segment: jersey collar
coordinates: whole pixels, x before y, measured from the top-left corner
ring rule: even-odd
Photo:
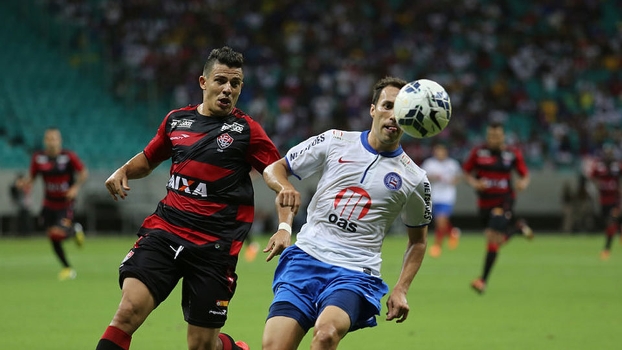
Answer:
[[[395,150],[390,152],[378,152],[369,144],[368,140],[368,136],[370,132],[370,130],[369,130],[362,132],[360,138],[361,138],[361,142],[365,149],[369,151],[370,153],[374,154],[378,154],[384,157],[392,158],[400,155],[403,153],[403,149],[400,143],[399,147]]]

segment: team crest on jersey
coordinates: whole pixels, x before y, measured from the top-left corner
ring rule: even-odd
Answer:
[[[221,132],[230,130],[235,132],[240,133],[243,131],[244,126],[236,122],[235,122],[231,124],[224,124],[221,128]]]
[[[394,172],[389,172],[391,173],[386,174],[384,178],[384,182],[385,186],[386,187],[390,190],[396,191],[400,189],[402,185],[402,179],[400,175]]]
[[[225,133],[218,136],[217,141],[218,145],[220,149],[224,149],[228,147],[232,144],[234,140],[228,133]]]
[[[173,119],[171,123],[171,128],[190,128],[194,122],[194,120],[188,119]]]

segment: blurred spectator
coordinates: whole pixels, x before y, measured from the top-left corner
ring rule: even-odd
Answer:
[[[228,2],[159,0],[151,1],[132,1],[42,0],[49,12],[60,19],[83,28],[82,35],[102,43],[102,56],[111,66],[112,92],[128,102],[151,97],[132,95],[131,85],[148,85],[159,92],[154,96],[168,96],[167,110],[191,103],[200,97],[193,72],[197,71],[191,58],[207,54],[207,49],[225,44],[247,53],[247,88],[239,102],[241,109],[257,108],[265,111],[261,116],[264,128],[278,139],[277,146],[282,150],[328,126],[358,130],[370,115],[360,102],[368,99],[370,76],[391,75],[433,79],[444,85],[452,98],[454,116],[446,134],[463,133],[469,146],[449,139],[449,151],[453,154],[480,142],[484,124],[502,115],[508,124],[514,120],[531,120],[517,136],[518,146],[534,156],[534,163],[565,168],[578,166],[577,158],[596,151],[604,142],[611,141],[612,134],[622,121],[622,25],[622,9],[616,0],[575,0],[568,2],[549,0],[520,2],[505,0],[498,2],[462,0],[452,2],[425,0],[415,2],[403,0],[383,1],[273,0],[265,2],[234,0]],[[539,159],[539,145],[550,145],[544,159]],[[265,106],[258,105],[258,99],[265,99]],[[78,48],[86,40],[75,40]]]

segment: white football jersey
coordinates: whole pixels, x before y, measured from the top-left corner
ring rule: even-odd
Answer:
[[[431,181],[432,189],[432,201],[436,204],[447,204],[454,205],[456,201],[456,190],[455,179],[460,176],[462,172],[461,167],[458,161],[451,158],[447,158],[442,160],[432,157],[424,161],[421,166],[426,172]],[[440,177],[440,180],[434,181],[434,177]]]
[[[396,151],[379,153],[370,146],[367,139],[369,132],[349,132],[337,130],[330,130],[305,141],[290,149],[285,157],[291,171],[300,180],[317,173],[322,174],[308,208],[307,221],[298,234],[296,245],[320,261],[350,269],[367,272],[380,277],[381,247],[385,235],[396,218],[400,214],[404,224],[413,227],[428,225],[431,220],[431,187],[424,171],[400,148]]]

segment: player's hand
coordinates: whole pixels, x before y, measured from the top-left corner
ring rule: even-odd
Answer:
[[[278,230],[269,240],[266,246],[263,250],[264,253],[269,253],[266,259],[267,262],[271,260],[274,256],[280,255],[284,249],[291,245],[291,234],[284,230]]]
[[[78,187],[73,186],[68,189],[68,190],[65,197],[66,199],[66,201],[70,201],[74,200],[77,196],[79,189]]]
[[[125,199],[130,188],[128,184],[128,179],[124,171],[120,169],[118,169],[105,181],[105,185],[108,191],[111,195],[114,200],[117,201],[117,197],[118,195],[121,199]]]
[[[475,190],[480,191],[482,191],[488,188],[486,180],[480,179],[476,181],[474,185]]]
[[[405,293],[394,291],[389,297],[386,303],[388,311],[387,310],[386,319],[388,321],[396,320],[397,323],[402,323],[408,318],[409,308]]]
[[[293,188],[285,188],[280,191],[277,195],[275,199],[275,204],[281,208],[290,207],[293,215],[296,215],[301,205],[301,198],[300,194],[296,189],[292,187]]]

